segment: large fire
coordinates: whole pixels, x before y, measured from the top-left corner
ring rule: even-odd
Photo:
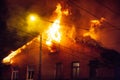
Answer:
[[[61,39],[61,35],[62,37],[61,33],[62,34],[60,30],[61,26],[60,27],[60,22],[63,14],[66,15],[70,14],[69,13],[68,10],[66,10],[62,11],[61,8],[62,8],[60,4],[58,4],[56,9],[55,12],[56,13],[57,13],[56,19],[55,20],[51,26],[49,28],[47,32],[47,36],[48,36],[46,43],[49,47],[50,50],[52,51],[53,44],[56,43],[60,43]]]
[[[49,48],[50,52],[54,52],[53,45],[54,47],[53,42],[56,43],[56,42],[59,43],[61,39],[60,26],[60,22],[62,15],[61,9],[61,5],[59,4],[58,4],[56,9],[55,12],[56,14],[57,12],[57,17],[56,15],[57,18],[49,28],[47,32],[47,36],[48,36],[46,43],[48,46],[48,50]]]
[[[66,17],[69,13],[70,12],[66,9],[67,10],[62,10],[62,8],[60,4],[58,4],[56,9],[55,12],[56,15],[54,17],[57,19],[54,19],[53,24],[50,26],[49,27],[47,31],[46,30],[47,34],[46,45],[47,45],[49,50],[51,51],[49,52],[54,52],[56,49],[56,45],[60,43],[62,38],[60,37],[62,37],[61,24],[60,26],[62,15],[66,15]],[[96,29],[101,25],[101,23],[106,19],[102,18],[99,20],[91,20],[91,22],[89,31],[83,34],[84,37],[89,36],[93,39],[97,40],[96,39],[97,37],[96,33]],[[28,43],[15,51],[12,51],[8,56],[3,59],[3,63],[12,63],[12,61],[13,63],[12,58],[18,54],[19,53],[21,53],[21,50],[26,48],[26,45],[28,45],[33,42],[33,40],[29,42]],[[69,34],[70,37],[71,35],[73,38],[73,33],[76,33],[74,32],[75,30],[73,27],[71,34],[72,35]],[[34,17],[31,17],[31,20],[34,20]]]
[[[46,44],[47,44],[49,49],[51,49],[49,50],[54,52],[55,47],[54,46],[53,44],[56,43],[60,43],[61,39],[60,24],[61,19],[63,14],[66,15],[68,15],[69,12],[67,11],[69,10],[61,11],[61,7],[62,8],[60,4],[58,4],[56,9],[55,12],[56,13],[57,13],[56,19],[55,20],[52,25],[51,25],[47,31],[47,37]],[[16,51],[12,51],[8,56],[4,58],[2,62],[5,63],[12,63],[12,61],[13,63],[12,58],[14,58],[14,56],[15,56],[21,52],[21,50],[25,49],[27,45],[31,44],[33,41],[32,39],[31,41],[24,45],[20,48],[19,47]],[[34,17],[31,17],[32,20],[34,20]]]
[[[106,19],[102,18],[99,20],[91,20],[90,28],[89,31],[83,34],[84,37],[88,36],[91,37],[91,38],[96,40],[97,39],[96,30],[100,25],[101,27],[101,23]]]
[[[48,35],[48,38],[46,42],[47,45],[51,45],[53,41],[58,42],[60,42],[61,38],[61,34],[59,30],[60,28],[60,20],[56,20],[52,25],[52,27],[49,27],[51,28],[47,31]]]

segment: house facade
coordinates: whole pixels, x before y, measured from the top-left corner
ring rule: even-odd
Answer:
[[[97,46],[95,43],[90,46],[88,45],[86,45],[86,43],[82,41],[76,40],[76,42],[68,38],[67,38],[60,44],[54,43],[54,45],[52,45],[51,49],[46,45],[44,39],[42,40],[37,39],[39,38],[34,38],[32,41],[24,45],[24,48],[20,48],[20,50],[17,55],[16,55],[12,58],[11,58],[9,73],[4,73],[9,75],[6,80],[10,79],[8,80],[39,80],[37,79],[41,78],[41,80],[114,80],[115,75],[114,74],[114,69],[111,67],[102,65],[103,61],[100,54],[101,51],[99,47],[98,49]],[[42,41],[42,44],[40,44],[40,41]],[[40,47],[41,46],[43,47]]]
[[[57,5],[55,10],[52,16],[51,17],[50,21],[47,20],[44,24],[40,26],[41,20],[35,20],[35,19],[34,15],[30,16],[27,18],[28,20],[26,24],[28,25],[28,28],[33,29],[32,27],[37,27],[35,28],[35,33],[37,28],[37,32],[41,32],[40,36],[36,37],[32,40],[16,50],[11,52],[8,56],[3,59],[3,64],[4,64],[8,65],[4,69],[2,75],[3,78],[0,80],[113,80],[117,79],[120,80],[120,69],[119,65],[120,57],[116,57],[116,55],[110,55],[110,54],[106,52],[104,53],[105,49],[98,44],[95,40],[97,40],[97,36],[96,33],[97,29],[102,25],[100,24],[104,21],[104,17],[99,20],[91,20],[90,23],[89,29],[84,29],[82,32],[82,26],[86,27],[89,25],[80,25],[81,23],[86,24],[87,24],[88,20],[87,19],[87,23],[84,22],[85,18],[81,22],[81,12],[78,16],[78,10],[72,12],[72,8],[73,10],[75,8],[70,7],[70,12],[67,6],[62,2],[63,3]],[[46,22],[50,22],[49,23],[48,25],[50,25],[48,30],[45,30],[45,32],[48,35],[44,35],[44,29],[38,29],[38,27],[43,28],[45,28],[47,23]],[[78,29],[78,27],[81,27],[80,31],[76,29]],[[75,14],[76,18],[73,17]],[[39,19],[37,15],[37,19]],[[66,23],[62,22],[67,22],[67,25]],[[36,21],[38,22],[33,22]]]

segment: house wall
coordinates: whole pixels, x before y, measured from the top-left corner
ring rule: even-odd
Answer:
[[[21,53],[20,53],[15,57],[12,59],[13,61],[12,65],[13,67],[16,66],[19,68],[19,80],[26,80],[27,74],[27,68],[28,66],[32,66],[34,69],[34,79],[37,80],[38,78],[38,66],[39,62],[38,64],[39,60],[39,44],[38,43],[33,41],[33,43],[27,46],[25,50],[24,48]]]
[[[93,59],[98,58],[98,60],[100,56],[97,50],[93,49],[90,48],[85,46],[71,43],[71,45],[69,41],[68,41],[63,44],[61,44],[57,45],[58,52],[52,53],[48,50],[48,46],[45,45],[43,41],[42,48],[42,61],[41,65],[42,73],[42,80],[55,80],[56,75],[56,63],[62,63],[63,67],[62,68],[63,73],[62,75],[64,80],[71,80],[72,78],[71,74],[72,70],[72,64],[75,60],[76,61],[80,62],[80,75],[79,75],[81,79],[88,79],[90,77],[89,74],[90,73],[89,62],[91,60],[95,60]],[[34,80],[37,80],[38,78],[39,65],[40,57],[40,50],[39,43],[38,41],[34,41],[31,45],[27,46],[26,49],[22,50],[22,52],[13,58],[13,64],[12,62],[11,66],[15,66],[19,67],[19,80],[26,80],[27,72],[27,66],[32,66],[34,69]],[[97,76],[102,77],[103,75],[98,72]],[[108,75],[107,77],[111,76],[112,75]],[[108,73],[104,74],[107,75],[107,74]],[[100,71],[99,69],[98,71]]]
[[[115,76],[114,73],[114,69],[113,68],[103,67],[105,68],[101,67],[103,68],[98,68],[97,71],[97,77],[109,78],[113,78]]]

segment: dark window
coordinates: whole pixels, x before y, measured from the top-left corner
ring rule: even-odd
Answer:
[[[27,70],[27,80],[35,80],[33,79],[34,77],[34,71],[33,67],[29,67],[28,65]]]
[[[63,67],[62,63],[57,63],[56,66],[56,80],[62,80],[63,76],[62,78],[62,67]]]
[[[73,80],[78,80],[79,79],[80,71],[80,63],[78,62],[73,62],[72,65],[72,76]]]
[[[90,70],[88,71],[90,71],[89,76],[91,80],[95,80],[96,76],[96,69],[98,66],[98,62],[99,64],[98,60],[90,60],[89,62],[89,66]]]
[[[12,73],[11,80],[18,80],[18,72],[19,74],[18,68],[12,68]]]

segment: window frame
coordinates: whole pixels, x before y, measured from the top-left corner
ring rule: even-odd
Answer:
[[[60,63],[56,63],[56,69],[55,80],[62,80],[63,78],[63,65],[60,61]]]
[[[12,71],[11,80],[18,80],[19,76],[19,71],[17,67],[12,67]]]
[[[79,61],[75,61],[73,62],[72,63],[72,69],[71,70],[72,74],[70,75],[72,75],[72,79],[75,80],[79,80],[80,78],[80,62]],[[77,66],[77,64],[78,64],[78,65]]]
[[[34,67],[32,66],[27,66],[27,75],[26,80],[34,80],[34,74],[35,70],[34,72]]]

